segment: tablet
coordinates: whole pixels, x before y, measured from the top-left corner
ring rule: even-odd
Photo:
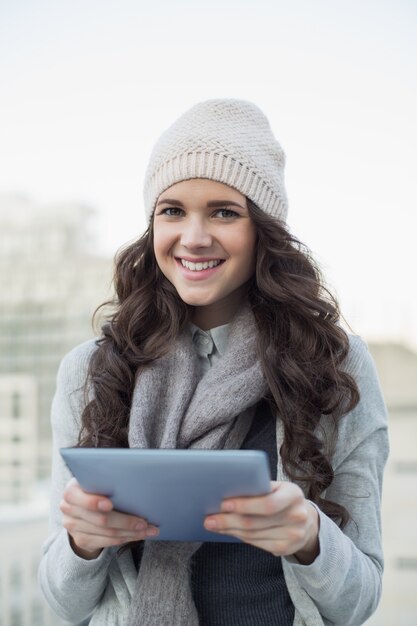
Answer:
[[[251,450],[188,450],[108,448],[61,448],[60,452],[70,470],[85,491],[110,497],[116,510],[142,516],[160,529],[157,540],[240,542],[237,538],[221,535],[206,530],[202,524],[206,515],[219,512],[222,498],[265,494],[271,491],[268,458],[266,452]]]

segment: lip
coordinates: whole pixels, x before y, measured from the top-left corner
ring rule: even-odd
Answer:
[[[203,262],[215,261],[218,260],[222,261],[226,260],[218,257],[200,257],[196,258],[184,256],[177,256],[176,259],[180,261],[183,260],[194,263]]]
[[[195,281],[199,281],[207,279],[211,277],[218,272],[224,263],[225,259],[219,259],[218,257],[193,259],[188,257],[175,257],[176,263],[184,278],[188,280]],[[187,268],[182,265],[181,259],[195,263],[200,262],[205,262],[213,260],[221,260],[222,262],[216,266],[212,268],[205,269],[198,271],[194,271]]]

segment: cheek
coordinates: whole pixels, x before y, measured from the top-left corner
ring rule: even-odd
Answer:
[[[257,237],[255,232],[251,228],[249,231],[245,231],[239,235],[235,236],[234,243],[236,257],[239,257],[242,269],[246,273],[253,273],[255,267],[256,251]]]
[[[153,245],[155,257],[159,265],[163,260],[170,248],[172,238],[169,233],[163,228],[159,227],[154,229]]]

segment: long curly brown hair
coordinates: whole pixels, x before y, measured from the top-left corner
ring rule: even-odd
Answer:
[[[258,354],[269,389],[269,403],[274,413],[280,416],[284,426],[284,438],[280,451],[285,471],[290,479],[303,484],[308,497],[343,527],[349,521],[349,513],[343,506],[322,497],[334,478],[331,462],[332,449],[325,449],[317,430],[322,414],[327,415],[333,422],[335,435],[340,418],[359,402],[359,391],[353,378],[344,371],[343,365],[349,350],[348,336],[339,324],[340,315],[337,301],[325,286],[321,274],[308,249],[293,236],[283,224],[268,216],[248,199],[248,208],[257,230],[256,272],[248,285],[248,296],[258,328]],[[192,309],[181,300],[173,286],[158,268],[153,249],[153,229],[152,223],[140,239],[122,249],[116,257],[114,282],[116,294],[113,311],[102,328],[102,335],[90,361],[86,389],[93,392],[93,399],[87,402],[82,415],[82,427],[79,440],[79,446],[127,447],[130,406],[136,377],[148,364],[168,352],[179,333],[192,317]]]

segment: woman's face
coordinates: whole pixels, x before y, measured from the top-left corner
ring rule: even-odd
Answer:
[[[192,179],[174,184],[159,196],[154,214],[154,251],[159,268],[176,289],[182,300],[194,308],[193,321],[202,328],[207,329],[229,322],[237,310],[248,281],[254,272],[255,264],[256,230],[248,211],[246,197],[236,190],[224,184],[206,179]]]

